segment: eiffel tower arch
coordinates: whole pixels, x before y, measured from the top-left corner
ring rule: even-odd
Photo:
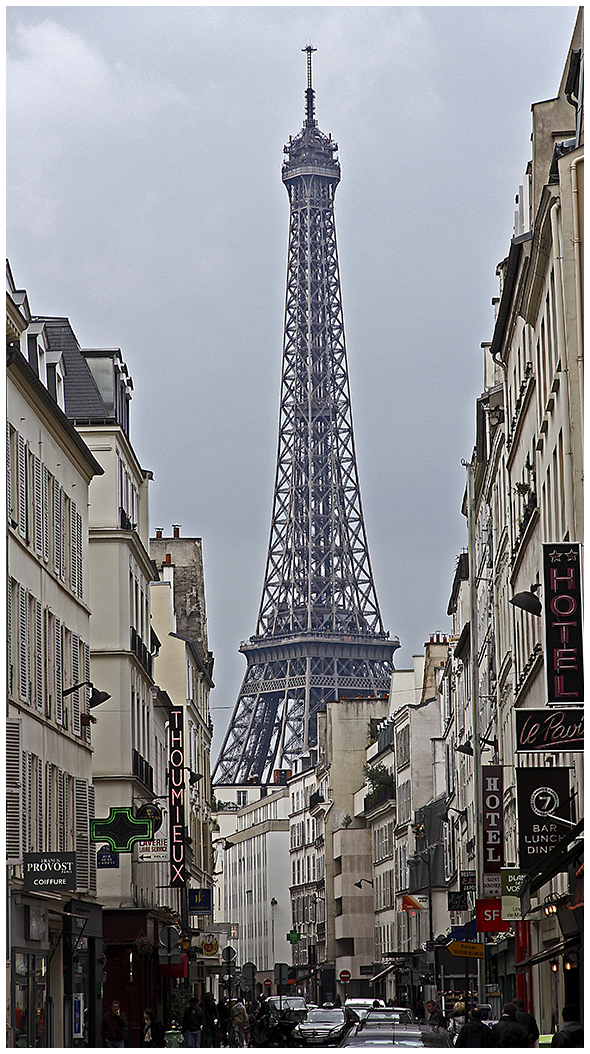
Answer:
[[[308,57],[304,128],[286,145],[282,176],[291,203],[277,463],[268,553],[256,633],[239,647],[248,664],[232,718],[213,773],[213,784],[273,783],[276,772],[291,769],[296,758],[315,743],[316,716],[329,700],[354,696],[377,696],[389,692],[394,654],[400,643],[383,628],[369,557],[356,463],[334,216],[334,197],[340,178],[337,143],[320,131],[315,116],[315,95],[312,85],[312,45],[304,49]]]

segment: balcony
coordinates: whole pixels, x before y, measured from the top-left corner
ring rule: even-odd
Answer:
[[[133,775],[140,779],[146,785],[150,791],[153,791],[153,768],[134,748],[132,751],[132,767]]]
[[[377,788],[370,794],[364,798],[364,812],[366,813],[374,809],[385,802],[390,801],[395,805],[395,788],[393,780],[386,784]]]
[[[130,627],[131,637],[131,650],[149,676],[152,677],[153,673],[153,658],[147,647],[134,627]]]
[[[310,796],[309,803],[309,808],[312,812],[318,805],[326,803],[321,791],[314,792],[314,793]]]

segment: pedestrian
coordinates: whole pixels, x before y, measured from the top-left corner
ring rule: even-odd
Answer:
[[[231,1022],[230,1010],[224,996],[221,996],[217,1004],[217,1014],[219,1027],[220,1031],[221,1045],[225,1047],[229,1045],[229,1037]]]
[[[441,1027],[446,1029],[447,1023],[445,1016],[432,999],[426,1002],[426,1014],[427,1012],[426,1023],[427,1023],[436,1027]]]
[[[520,997],[513,999],[516,1009],[516,1017],[519,1024],[526,1028],[530,1035],[533,1045],[539,1038],[539,1029],[534,1016],[525,1010],[524,1000]]]
[[[236,1030],[240,1046],[247,1046],[247,1027],[249,1023],[248,1015],[244,1004],[238,999],[234,1004],[231,1011],[231,1018],[232,1024]]]
[[[553,1037],[551,1047],[575,1047],[582,1048],[584,1044],[584,1034],[582,1025],[580,1019],[580,1007],[574,1004],[568,1004],[563,1008],[562,1013],[563,1023],[560,1029]]]
[[[188,1005],[185,1010],[182,1022],[182,1029],[187,1047],[201,1047],[201,1037],[204,1021],[204,1014],[196,998],[191,998]]]
[[[219,1035],[217,1006],[212,992],[206,992],[203,997],[201,1005],[204,1016],[204,1020],[202,1036],[202,1046],[207,1047],[219,1047]]]
[[[518,1046],[531,1046],[530,1033],[518,1021],[516,1017],[516,1007],[514,1002],[508,1002],[504,1004],[501,1017],[491,1029],[492,1045],[496,1047],[509,1045]]]
[[[465,1022],[465,1004],[462,1002],[456,1002],[450,1015],[448,1025],[448,1032],[453,1041],[454,1042]]]
[[[490,1047],[492,1043],[491,1029],[482,1021],[482,1013],[479,1007],[474,1007],[470,1014],[469,1021],[462,1026],[455,1041],[455,1046],[460,1047],[471,1047],[475,1048],[484,1047]]]
[[[139,1046],[160,1047],[162,1044],[162,1027],[157,1020],[155,1013],[151,1008],[144,1010]]]
[[[118,1000],[113,1000],[109,1011],[104,1015],[101,1026],[101,1034],[104,1044],[108,1047],[125,1047],[125,1031],[128,1030],[128,1023],[125,1015],[121,1013],[120,1005]]]

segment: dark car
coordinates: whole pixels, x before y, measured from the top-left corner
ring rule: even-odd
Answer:
[[[358,1021],[358,1017],[355,1013],[338,1008],[319,1008],[309,1010],[305,1019],[297,1024],[292,1034],[292,1040],[295,1045],[308,1046],[337,1046],[350,1030]]]
[[[388,1021],[367,1025],[366,1020],[354,1028],[339,1044],[343,1047],[373,1047],[390,1048],[394,1046],[422,1048],[427,1047],[453,1047],[447,1032],[443,1029],[414,1022],[409,1023]]]

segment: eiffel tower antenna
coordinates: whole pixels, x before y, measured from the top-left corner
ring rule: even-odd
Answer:
[[[282,176],[291,203],[277,464],[268,553],[256,633],[239,647],[248,662],[245,676],[213,776],[214,785],[281,782],[296,759],[315,742],[317,714],[329,701],[346,696],[376,696],[389,692],[397,640],[384,631],[371,570],[356,465],[334,216],[334,195],[341,176],[336,143],[318,129],[314,114],[310,45],[302,50],[307,54],[306,118],[302,131],[286,145]]]

